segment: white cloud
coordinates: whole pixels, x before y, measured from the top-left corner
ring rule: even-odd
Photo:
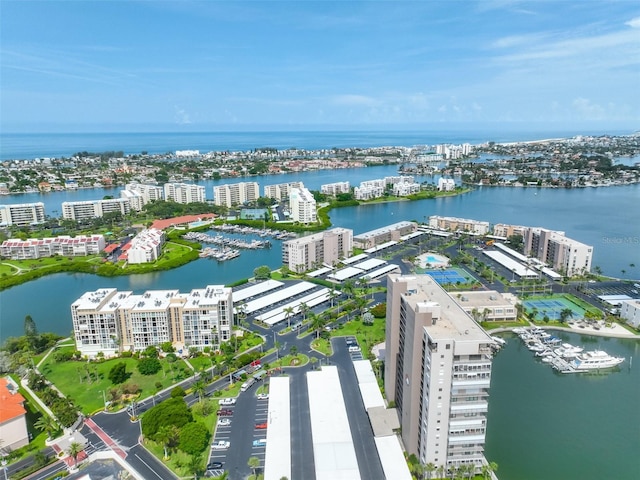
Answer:
[[[640,28],[640,17],[636,17],[631,20],[627,22],[624,24],[633,28]]]
[[[190,124],[192,123],[189,115],[184,109],[177,106],[175,106],[175,123],[183,125]]]

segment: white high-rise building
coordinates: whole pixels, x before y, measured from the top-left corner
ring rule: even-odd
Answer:
[[[288,198],[293,188],[304,188],[304,184],[301,182],[291,182],[289,183],[285,183],[273,185],[266,185],[264,188],[264,196],[267,198],[272,198],[278,201],[284,200]]]
[[[290,240],[283,242],[283,264],[287,266],[290,270],[300,273],[314,268],[318,268],[324,263],[330,265],[334,265],[341,259],[349,257],[353,249],[353,232],[351,229],[339,228],[334,228],[326,231]]]
[[[44,202],[37,202],[35,203],[31,203],[7,205],[0,205],[0,225],[4,225],[8,226],[12,225],[23,226],[28,226],[34,224],[39,224],[45,222],[45,217]]]
[[[213,187],[214,200],[214,204],[230,208],[234,206],[241,205],[246,202],[250,202],[259,198],[259,186],[257,182],[240,182],[240,183],[220,185],[220,186]]]
[[[181,293],[176,290],[152,290],[136,296],[131,291],[119,292],[113,288],[101,289],[85,293],[71,304],[71,311],[76,347],[83,355],[94,357],[101,351],[107,356],[123,351],[140,351],[152,345],[157,346],[164,342],[170,341],[178,349],[188,349],[194,347],[200,350],[208,346],[214,350],[219,349],[221,343],[229,340],[231,335],[232,312],[232,289],[227,287],[211,285],[201,289],[195,289],[188,293]]]
[[[290,203],[291,219],[298,222],[308,224],[317,222],[316,202],[315,199],[309,190],[305,188],[295,188],[291,190],[289,200]]]
[[[394,401],[400,417],[402,441],[408,453],[416,455],[422,464],[432,463],[445,468],[472,465],[478,473],[485,463],[484,452],[492,361],[491,347],[493,340],[451,297],[440,285],[427,275],[404,276],[392,274],[388,276],[385,369],[385,391],[388,401]]]
[[[144,205],[144,201],[142,195],[138,192],[130,190],[125,189],[120,191],[120,198],[126,199],[129,201],[131,209],[135,211],[141,211]]]
[[[437,189],[440,191],[451,191],[455,190],[455,182],[453,179],[449,179],[441,177],[440,177],[438,181]]]
[[[77,221],[87,219],[103,217],[107,213],[118,212],[123,215],[128,214],[131,210],[131,205],[129,199],[125,198],[119,198],[115,199],[93,200],[86,201],[66,202],[62,202],[62,208],[63,218]]]
[[[564,232],[550,230],[539,227],[527,227],[524,232],[524,251],[525,255],[532,256],[544,262],[552,268],[560,272],[569,277],[582,274],[587,273],[591,270],[591,266],[593,251],[593,247],[566,237]]]
[[[153,262],[159,258],[162,252],[162,248],[165,238],[164,231],[153,228],[142,230],[130,241],[130,248],[126,251],[128,264],[137,264]]]
[[[321,185],[321,193],[328,195],[336,195],[342,193],[350,193],[350,184],[348,180],[343,182],[338,182],[327,184]]]
[[[142,197],[143,205],[145,205],[154,201],[162,200],[164,197],[164,191],[163,187],[157,185],[153,185],[134,183],[125,185],[125,189],[130,191],[139,193]]]
[[[205,187],[194,184],[178,183],[166,183],[164,186],[164,199],[167,201],[173,201],[180,204],[197,203],[206,203]]]

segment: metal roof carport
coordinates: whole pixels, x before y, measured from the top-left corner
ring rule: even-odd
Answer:
[[[271,377],[269,391],[267,441],[265,455],[264,480],[279,480],[284,477],[291,478],[291,445],[290,422],[290,388],[289,377]]]

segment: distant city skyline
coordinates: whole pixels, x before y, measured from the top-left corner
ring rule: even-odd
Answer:
[[[636,2],[482,0],[416,2],[360,1],[251,2],[247,1],[118,1],[0,1],[0,128],[5,132],[226,131],[360,129],[483,128],[612,129],[640,130],[640,5]]]

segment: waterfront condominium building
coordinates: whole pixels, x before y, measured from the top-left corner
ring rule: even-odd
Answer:
[[[291,270],[299,273],[320,267],[324,263],[330,265],[334,265],[341,259],[347,258],[351,255],[353,247],[353,230],[344,228],[334,228],[326,231],[290,240],[283,242],[283,249],[282,251],[283,263]]]
[[[304,184],[301,182],[288,182],[290,183],[285,183],[273,185],[266,185],[264,188],[264,195],[265,197],[274,199],[278,201],[287,200],[293,188],[304,188]]]
[[[415,232],[419,226],[416,222],[402,221],[387,226],[359,234],[354,237],[354,245],[359,248],[368,249],[392,241],[399,241],[402,236]]]
[[[167,201],[173,201],[180,204],[197,203],[206,203],[205,187],[194,184],[178,183],[166,183],[164,186],[164,199]]]
[[[453,179],[440,177],[438,181],[437,188],[440,191],[451,191],[455,190],[455,182]]]
[[[222,185],[213,187],[214,201],[215,205],[225,206],[229,208],[249,202],[256,200],[259,196],[259,186],[257,182],[242,182],[238,183]]]
[[[451,297],[432,277],[426,275],[404,276],[393,274],[388,276],[385,370],[385,392],[389,401],[395,402],[401,425],[401,437],[408,453],[416,455],[422,464],[432,463],[445,468],[472,465],[478,471],[486,462],[483,454],[484,450],[492,360],[491,347],[493,340]]]
[[[123,351],[140,351],[152,345],[170,342],[179,350],[194,347],[200,350],[207,347],[217,350],[221,343],[230,339],[232,315],[232,289],[227,287],[211,285],[201,289],[195,289],[188,293],[181,293],[176,290],[153,290],[137,296],[130,291],[120,292],[112,287],[86,292],[70,305],[76,347],[84,356],[94,357],[101,351],[107,357]]]
[[[129,264],[136,264],[153,262],[159,258],[162,252],[162,247],[165,240],[165,235],[163,231],[155,228],[151,228],[140,231],[130,242],[130,248],[126,250],[127,260]]]
[[[307,224],[317,222],[316,202],[312,193],[308,189],[304,188],[295,188],[291,190],[289,199],[291,218],[294,221]]]
[[[327,184],[321,185],[321,193],[328,195],[335,195],[343,193],[350,193],[350,184],[348,180],[343,182],[338,182]]]
[[[145,205],[154,201],[162,200],[164,197],[164,191],[163,187],[157,185],[153,185],[134,183],[129,183],[131,184],[126,184],[125,189],[140,194],[142,198],[142,204]]]
[[[120,198],[126,199],[129,201],[131,209],[135,211],[141,211],[144,205],[144,201],[142,195],[138,192],[130,190],[120,190]]]
[[[28,226],[34,224],[39,224],[45,222],[45,217],[44,202],[37,202],[35,203],[18,204],[8,205],[0,205],[0,226],[8,226],[12,225],[21,226]]]
[[[434,215],[429,217],[429,227],[436,229],[445,230],[453,232],[465,233],[473,235],[485,235],[489,233],[489,222],[452,217],[446,217]]]
[[[527,227],[524,232],[524,254],[528,256],[534,257],[550,266],[553,269],[569,277],[589,272],[591,268],[592,257],[593,253],[593,247],[566,237],[564,232],[550,230],[538,227]]]
[[[528,227],[521,226],[517,225],[503,224],[495,224],[493,228],[493,235],[499,237],[507,239],[512,236],[517,235],[521,235],[524,240],[525,231]]]
[[[81,220],[95,218],[104,216],[105,213],[118,212],[124,215],[128,214],[131,210],[131,204],[127,198],[118,198],[116,199],[95,200],[68,202],[62,202],[62,211],[64,219],[80,221]]]
[[[0,245],[0,256],[16,260],[35,259],[57,255],[66,256],[85,256],[93,254],[98,254],[105,249],[105,240],[103,235],[80,235],[75,237],[64,236],[41,238],[35,238],[23,240],[17,238],[6,240]]]

